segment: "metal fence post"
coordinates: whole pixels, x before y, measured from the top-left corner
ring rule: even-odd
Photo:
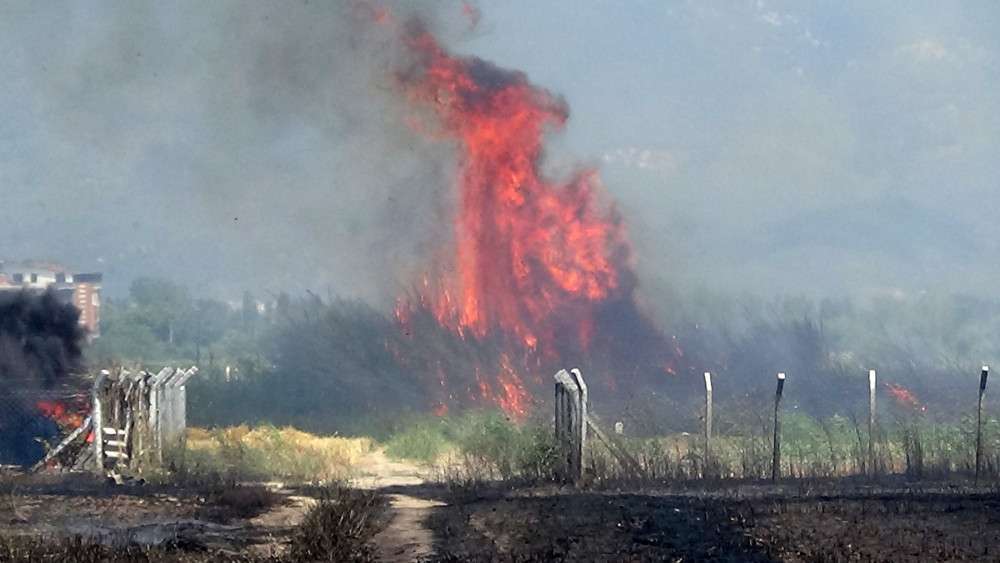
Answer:
[[[777,374],[777,384],[774,407],[774,431],[773,440],[772,481],[777,481],[780,476],[780,451],[781,429],[780,406],[785,380],[785,373],[781,372]]]
[[[982,438],[982,425],[983,403],[989,372],[989,366],[983,366],[981,373],[978,397],[977,412],[977,427],[976,438],[975,461],[975,483],[978,484],[981,468]]]

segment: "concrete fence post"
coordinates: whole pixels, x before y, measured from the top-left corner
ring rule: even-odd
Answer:
[[[876,438],[876,398],[877,380],[876,370],[872,369],[869,372],[868,382],[869,398],[868,437],[868,473],[872,476],[876,475],[877,471],[877,466],[875,446]]]
[[[705,394],[705,407],[704,430],[704,476],[708,476],[712,471],[713,464],[712,459],[712,450],[711,446],[712,436],[713,414],[713,393],[711,372],[704,372]]]

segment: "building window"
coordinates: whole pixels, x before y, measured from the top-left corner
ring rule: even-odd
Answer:
[[[31,283],[37,283],[38,279],[38,275],[37,273],[34,273],[30,274],[30,279]]]
[[[21,284],[24,282],[24,278],[23,273],[14,273],[13,276],[13,282],[17,284]]]
[[[64,273],[57,273],[55,277],[57,283],[61,284],[66,283],[66,274]]]

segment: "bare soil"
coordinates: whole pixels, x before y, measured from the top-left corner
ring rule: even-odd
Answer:
[[[391,460],[380,450],[371,452],[364,460],[361,474],[351,482],[354,486],[384,491],[388,496],[390,504],[387,526],[373,538],[378,561],[391,562],[406,562],[427,559],[434,555],[434,534],[427,524],[434,511],[446,505],[432,489],[428,489],[425,484],[430,474],[429,469],[410,463]]]

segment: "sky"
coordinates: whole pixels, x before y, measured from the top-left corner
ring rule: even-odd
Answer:
[[[1000,225],[995,219],[1000,204],[1000,5],[993,2],[722,2],[509,0],[480,3],[477,26],[462,22],[460,2],[405,3],[409,10],[427,12],[453,50],[526,72],[532,82],[564,97],[571,110],[565,131],[551,133],[546,165],[555,174],[577,164],[600,167],[608,198],[620,208],[633,241],[640,280],[648,297],[671,288],[820,296],[914,295],[931,290],[1000,298]],[[344,3],[177,2],[163,5],[96,2],[10,2],[0,8],[0,194],[0,257],[60,260],[79,270],[103,270],[109,291],[121,293],[139,275],[165,276],[220,297],[291,288],[386,302],[417,270],[446,223],[452,159],[447,146],[422,141],[401,125],[405,117],[385,78],[396,46],[366,38]]]

